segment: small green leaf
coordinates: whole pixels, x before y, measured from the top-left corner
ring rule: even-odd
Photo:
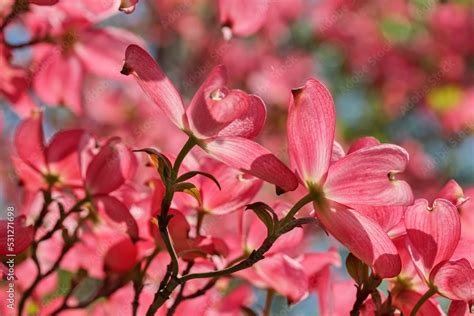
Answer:
[[[144,148],[142,149],[134,150],[134,152],[144,152],[148,154],[151,161],[154,167],[156,168],[160,175],[164,183],[168,182],[168,180],[171,174],[172,169],[172,165],[169,159],[164,155],[156,150],[152,148]]]
[[[369,267],[358,258],[356,257],[351,253],[347,256],[346,263],[346,267],[349,274],[355,282],[359,285],[365,284],[367,281],[369,277]]]
[[[258,202],[251,204],[247,205],[246,210],[251,209],[265,225],[266,226],[268,231],[268,235],[274,234],[273,233],[278,226],[279,221],[277,215],[271,207],[266,204],[262,202]]]
[[[198,202],[200,204],[202,204],[202,201],[200,192],[194,184],[187,182],[184,182],[176,184],[175,189],[176,192],[182,192],[190,195],[195,198]]]
[[[212,175],[208,173],[200,171],[190,171],[192,172],[188,172],[180,176],[176,181],[179,182],[183,182],[192,178],[197,175],[201,175],[206,177],[213,181],[217,186],[219,189],[220,191],[221,189],[221,188],[220,184],[216,178]]]

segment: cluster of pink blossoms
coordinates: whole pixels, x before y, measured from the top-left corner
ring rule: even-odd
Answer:
[[[11,11],[0,18],[2,29],[24,11],[24,24],[34,31],[32,65],[28,70],[10,63],[12,49],[20,48],[0,40],[0,64],[6,68],[0,76],[0,92],[23,119],[14,131],[10,161],[18,184],[8,186],[9,194],[16,195],[15,215],[0,219],[1,315],[251,315],[278,312],[272,302],[274,296],[284,297],[292,308],[312,295],[319,297],[316,308],[321,315],[446,315],[439,298],[449,299],[448,316],[465,316],[474,310],[474,193],[474,188],[463,189],[455,180],[448,180],[437,193],[421,195],[416,170],[427,161],[420,150],[409,148],[413,155],[399,145],[382,143],[374,137],[362,137],[347,145],[337,142],[336,111],[332,95],[321,80],[309,78],[301,88],[287,89],[293,78],[279,77],[278,93],[271,102],[284,102],[287,139],[277,141],[284,149],[263,145],[259,138],[266,125],[267,107],[262,97],[231,87],[237,79],[228,76],[226,66],[220,65],[210,70],[189,102],[167,76],[144,47],[144,41],[127,31],[96,25],[118,10],[132,13],[138,1],[29,1],[12,1]],[[275,6],[252,1],[218,1],[218,19],[225,39],[250,35],[262,29],[270,33],[271,25],[280,25],[282,33],[286,22],[293,19],[287,0]],[[46,140],[46,113],[35,105],[36,97],[49,104],[66,105],[75,114],[103,119],[101,128],[124,124],[124,132],[97,134],[97,126],[83,118],[78,129],[62,129]],[[122,113],[113,106],[120,103],[140,104],[139,112]],[[266,301],[262,308],[254,289],[266,290]],[[100,89],[100,77],[116,80]],[[152,117],[141,125],[127,115],[145,118]],[[81,91],[90,91],[93,97],[84,98]],[[128,86],[127,94],[114,86]],[[59,19],[53,22],[47,15],[53,13]],[[261,93],[272,95],[271,87]],[[136,136],[136,142],[129,141],[130,134]],[[337,29],[335,21],[328,29]]]

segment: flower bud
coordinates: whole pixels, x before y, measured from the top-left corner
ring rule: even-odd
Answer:
[[[356,257],[351,253],[347,256],[346,263],[346,267],[349,274],[355,282],[359,285],[365,284],[368,279],[368,266],[359,259]]]

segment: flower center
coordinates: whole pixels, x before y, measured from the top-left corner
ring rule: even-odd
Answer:
[[[396,174],[398,174],[394,171],[390,171],[387,175],[390,181],[395,181],[397,180],[396,178]]]
[[[218,88],[214,90],[210,93],[210,98],[215,101],[219,101],[224,99],[226,96],[226,94],[224,90],[220,88]]]
[[[47,173],[43,175],[45,182],[50,186],[52,186],[60,182],[60,176],[56,174],[48,173]]]
[[[74,45],[78,40],[78,36],[75,30],[70,28],[63,33],[60,38],[60,45],[63,52],[64,53],[69,53],[72,49]]]

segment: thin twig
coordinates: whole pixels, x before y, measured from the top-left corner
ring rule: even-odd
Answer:
[[[139,299],[144,286],[144,279],[146,275],[146,273],[153,260],[159,252],[159,247],[156,247],[152,254],[149,255],[146,260],[143,268],[139,273],[137,279],[133,281],[134,293],[134,298],[132,304],[132,315],[137,315],[139,304]]]
[[[53,265],[44,273],[42,273],[40,267],[36,254],[38,243],[34,241],[33,250],[33,257],[38,269],[37,274],[33,282],[27,290],[23,294],[20,300],[18,310],[18,315],[21,316],[27,300],[31,296],[38,285],[46,278],[58,269],[61,263],[65,256],[78,240],[78,234],[83,222],[86,218],[81,218],[73,233],[71,240],[70,240],[63,245],[61,252],[59,256],[55,261]]]
[[[172,278],[164,290],[156,293],[154,300],[147,313],[147,316],[152,316],[169,298],[172,292],[180,285],[192,279],[205,278],[215,278],[231,274],[243,270],[252,266],[257,262],[263,259],[265,254],[271,247],[278,237],[275,234],[267,237],[263,243],[258,249],[253,251],[246,259],[231,267],[222,270],[200,273],[189,274],[179,278]]]
[[[356,316],[360,315],[360,310],[362,307],[364,303],[370,295],[377,291],[377,288],[380,284],[382,280],[373,274],[372,273],[366,283],[357,286],[357,289],[356,300],[353,305],[353,307],[350,313],[351,316]]]
[[[51,40],[49,36],[44,36],[46,37],[41,37],[33,38],[27,42],[18,44],[13,44],[5,42],[5,44],[8,48],[13,49],[20,49],[28,47],[41,43],[49,42]]]
[[[183,296],[183,301],[186,300],[192,299],[206,294],[208,290],[209,290],[216,284],[219,279],[219,277],[215,277],[208,281],[208,283],[201,288],[190,294]],[[228,266],[226,267],[230,267],[237,263],[246,258],[246,256],[242,255],[229,262]]]
[[[158,217],[158,223],[160,235],[170,256],[170,264],[168,264],[166,274],[161,282],[158,290],[155,294],[153,302],[148,311],[149,314],[155,307],[156,303],[155,302],[160,301],[160,297],[163,296],[169,297],[171,293],[167,293],[167,287],[170,283],[174,284],[177,279],[179,268],[178,256],[174,248],[168,228],[169,217],[168,216],[169,211],[174,194],[176,180],[178,177],[180,167],[186,156],[197,143],[194,137],[190,136],[188,140],[183,147],[176,158],[171,174],[171,178],[165,181],[165,195],[162,202],[160,213]]]
[[[211,278],[218,278],[222,276],[226,276],[231,274],[251,267],[256,263],[264,258],[265,253],[271,248],[276,240],[283,234],[293,229],[292,224],[292,220],[297,211],[310,202],[314,200],[315,196],[311,193],[299,200],[281,222],[284,225],[280,225],[278,229],[267,237],[259,248],[250,253],[250,255],[244,260],[235,265],[221,270],[199,273],[189,274],[185,275],[180,278],[172,275],[168,283],[164,289],[155,293],[154,299],[146,314],[148,316],[153,316],[156,312],[169,298],[172,292],[179,286],[192,279]]]
[[[175,300],[172,305],[169,309],[167,313],[167,316],[172,316],[175,312],[180,303],[184,300],[184,296],[183,294],[185,289],[186,283],[183,283],[180,288]],[[194,264],[193,260],[192,262],[191,260],[187,265],[184,271],[183,270],[183,275],[185,275],[189,273]]]

